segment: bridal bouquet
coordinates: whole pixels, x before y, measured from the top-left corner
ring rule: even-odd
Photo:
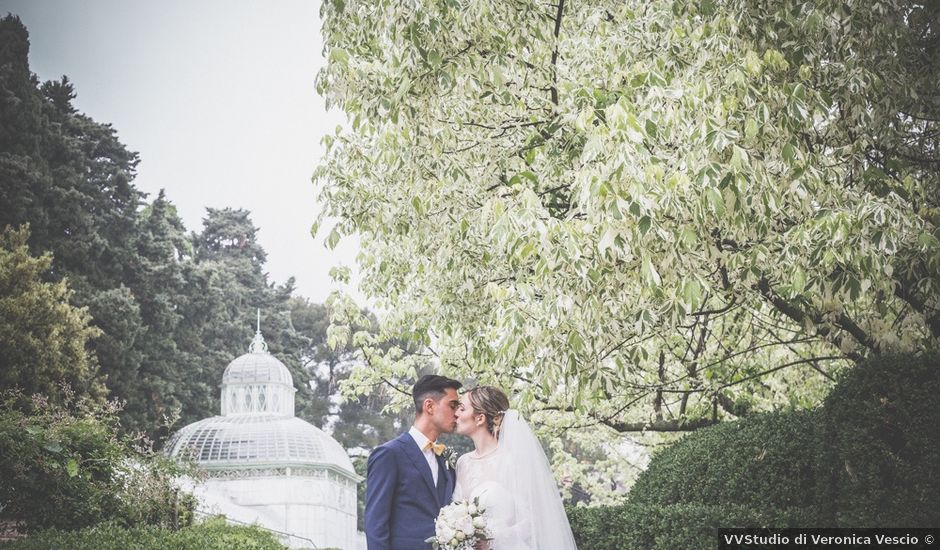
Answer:
[[[488,538],[488,533],[484,507],[480,505],[479,498],[468,501],[457,501],[442,508],[435,523],[435,536],[424,541],[430,543],[437,550],[472,550],[475,544],[480,541]]]

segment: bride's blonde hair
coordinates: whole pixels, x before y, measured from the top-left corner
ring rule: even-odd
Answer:
[[[478,386],[468,391],[469,402],[473,409],[474,414],[484,414],[486,421],[487,430],[498,439],[500,427],[504,416],[509,407],[509,400],[505,393],[498,388],[490,386]]]

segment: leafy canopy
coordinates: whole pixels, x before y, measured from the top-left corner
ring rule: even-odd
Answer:
[[[836,369],[885,350],[917,350],[935,346],[940,335],[940,269],[938,120],[940,116],[938,6],[924,2],[660,1],[530,3],[482,0],[412,2],[347,0],[323,3],[325,53],[330,61],[317,82],[328,103],[347,112],[349,124],[325,140],[329,153],[316,173],[324,206],[318,223],[338,219],[326,238],[329,246],[350,233],[360,235],[362,288],[388,313],[385,335],[361,337],[368,344],[399,336],[430,347],[448,373],[514,388],[518,406],[554,412],[545,420],[569,425],[600,422],[621,431],[685,429],[779,404],[810,406],[824,395]],[[353,394],[412,378],[415,366],[396,350],[374,350],[346,387]],[[355,317],[354,307],[336,307],[338,336]]]

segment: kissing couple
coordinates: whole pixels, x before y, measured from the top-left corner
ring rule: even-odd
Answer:
[[[475,544],[476,550],[577,550],[556,483],[541,445],[524,419],[514,410],[510,410],[507,395],[497,387],[478,386],[459,395],[461,382],[437,375],[424,375],[415,383],[412,392],[416,413],[414,422],[408,432],[375,448],[369,456],[364,519],[368,550],[431,550],[429,539],[435,536],[435,523],[442,508],[453,501],[477,501],[485,510],[488,538]],[[471,438],[476,449],[461,456],[453,466],[445,459],[445,448],[436,441],[442,433],[454,433]]]

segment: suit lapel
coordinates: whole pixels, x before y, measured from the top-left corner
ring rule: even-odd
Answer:
[[[449,469],[446,467],[445,462],[442,456],[435,456],[439,471],[437,491],[438,502],[443,505],[446,501],[446,495],[448,486],[450,482],[450,478]]]
[[[426,486],[437,502],[438,507],[441,505],[441,498],[434,484],[431,471],[425,457],[409,433],[405,432],[399,439],[405,453],[412,462],[425,482]],[[439,476],[443,472],[439,472]]]
[[[453,497],[453,493],[455,489],[456,481],[456,468],[447,468],[446,470],[448,483],[442,503],[446,504],[450,502]]]

